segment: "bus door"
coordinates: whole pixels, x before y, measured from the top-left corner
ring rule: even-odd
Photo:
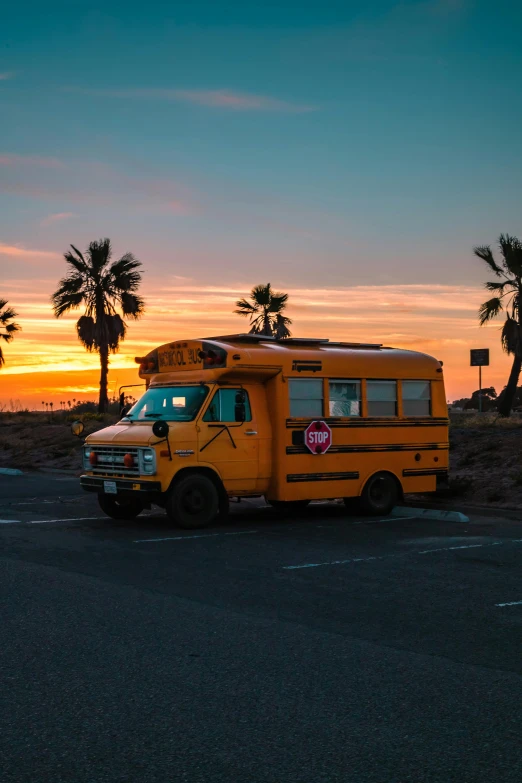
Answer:
[[[198,425],[198,461],[215,465],[226,485],[227,491],[240,490],[255,492],[257,485],[259,470],[259,439],[256,412],[253,407],[247,390],[237,387],[216,389],[204,414]]]

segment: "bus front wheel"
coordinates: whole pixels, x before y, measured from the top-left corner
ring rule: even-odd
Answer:
[[[398,497],[398,488],[396,478],[390,474],[382,472],[374,475],[368,480],[364,488],[359,501],[361,510],[364,514],[373,516],[389,514],[397,503]]]
[[[107,516],[117,520],[134,519],[143,511],[144,507],[139,499],[131,498],[123,500],[115,497],[100,493],[98,496],[98,502],[100,507]]]
[[[219,498],[218,491],[213,481],[207,475],[192,473],[181,478],[174,484],[167,499],[166,508],[169,519],[181,528],[188,529],[195,529],[207,527],[215,520],[219,510]]]

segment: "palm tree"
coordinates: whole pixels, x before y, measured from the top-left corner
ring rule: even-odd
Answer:
[[[7,306],[8,300],[4,299],[0,299],[0,344],[2,340],[8,343],[12,341],[16,332],[21,330],[21,326],[12,320],[17,317],[18,314],[11,308]],[[0,347],[0,368],[5,365],[5,361],[1,346]]]
[[[108,376],[109,354],[118,351],[120,343],[125,337],[127,327],[124,317],[140,318],[144,311],[144,301],[137,293],[141,280],[140,268],[142,264],[131,253],[127,253],[118,260],[111,263],[112,250],[110,240],[106,238],[91,242],[84,256],[74,245],[63,255],[69,267],[68,275],[61,279],[59,287],[51,297],[56,318],[71,310],[84,306],[85,310],[76,325],[78,337],[87,350],[99,352],[101,369],[98,411],[103,414],[108,408]],[[116,311],[119,306],[122,316]]]
[[[251,326],[250,333],[276,337],[278,339],[283,339],[292,336],[288,327],[292,322],[289,318],[283,315],[283,311],[286,307],[289,294],[272,291],[270,282],[266,285],[258,285],[253,288],[248,300],[244,298],[236,302],[236,308],[235,313],[250,319]]]
[[[499,244],[501,255],[500,263],[497,263],[489,246],[474,247],[474,253],[486,263],[500,280],[485,283],[485,288],[497,295],[482,304],[479,309],[479,321],[481,326],[494,318],[504,311],[506,316],[501,335],[502,348],[514,358],[507,386],[499,397],[498,412],[505,417],[509,416],[513,405],[522,364],[522,244],[517,237],[502,234],[499,238]]]

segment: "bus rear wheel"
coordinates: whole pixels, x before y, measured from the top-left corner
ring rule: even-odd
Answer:
[[[361,510],[364,514],[372,516],[389,514],[397,503],[398,497],[398,488],[396,479],[391,474],[382,472],[373,475],[367,482],[364,488],[359,501]]]
[[[207,527],[215,520],[219,510],[219,498],[218,491],[213,481],[206,475],[193,473],[179,479],[173,486],[167,499],[166,507],[167,515],[172,522],[183,529],[195,529]]]
[[[110,517],[117,520],[134,519],[143,511],[144,507],[141,501],[136,498],[123,499],[100,493],[98,496],[98,502],[100,507],[105,514]]]

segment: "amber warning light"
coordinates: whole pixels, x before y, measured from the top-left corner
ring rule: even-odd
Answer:
[[[222,367],[226,366],[226,351],[219,351],[212,349],[202,350],[199,353],[199,357],[203,362],[204,367],[209,368],[218,367]]]
[[[135,357],[135,363],[139,364],[139,371],[142,373],[148,373],[157,372],[157,359],[153,356],[149,356],[143,357]]]

